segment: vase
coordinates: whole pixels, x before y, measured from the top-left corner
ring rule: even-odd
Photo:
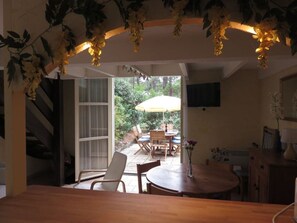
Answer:
[[[191,178],[193,177],[192,168],[192,164],[190,160],[189,159],[188,167],[188,171],[187,176]]]

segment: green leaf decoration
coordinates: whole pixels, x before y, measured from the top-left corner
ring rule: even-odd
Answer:
[[[214,6],[223,7],[224,7],[224,3],[220,0],[211,0],[206,4],[205,9],[206,10],[208,10]]]
[[[172,7],[173,5],[173,0],[162,0],[163,4],[165,8],[168,7]]]
[[[256,7],[260,10],[269,10],[269,0],[253,0],[254,3]]]
[[[45,65],[45,61],[44,57],[40,54],[35,54],[35,56],[37,56],[40,60],[40,64],[39,65],[43,73],[44,76],[45,74],[45,76],[49,74],[46,72]]]
[[[190,12],[194,14],[195,15],[201,15],[201,1],[199,0],[189,0],[189,1],[184,10],[186,12],[184,13]]]
[[[63,26],[63,30],[66,30],[68,34],[67,38],[68,36],[67,40],[69,43],[69,44],[66,49],[68,53],[69,52],[70,52],[74,50],[75,50],[76,43],[75,36],[70,27],[69,27],[65,25]]]
[[[19,64],[20,63],[18,58],[17,58],[13,56],[11,56],[11,58],[14,63]]]
[[[143,6],[143,4],[144,0],[128,0],[128,2],[130,2],[127,7],[127,9],[133,9],[131,10],[136,11]]]
[[[26,43],[30,40],[31,37],[27,30],[24,30],[23,34],[23,38]]]
[[[20,38],[20,35],[17,33],[13,31],[6,31],[14,38]]]
[[[4,43],[5,43],[6,39],[0,34],[0,41]]]
[[[61,24],[69,9],[69,7],[68,0],[63,0],[59,6],[55,17],[55,21],[53,23],[54,26]]]
[[[189,0],[188,4],[185,6],[184,11],[186,15],[188,11],[190,13],[191,13],[195,15],[197,15],[201,14],[201,4],[200,0]],[[165,8],[172,8],[174,4],[174,1],[172,0],[162,0],[163,4]]]
[[[242,15],[242,23],[246,23],[250,21],[252,18],[253,14],[254,14],[250,4],[250,1],[244,0],[237,0],[237,2],[239,6],[239,10]]]
[[[9,86],[11,85],[12,81],[16,80],[15,79],[15,73],[16,71],[15,64],[12,58],[8,61],[7,67],[8,71],[8,78]]]
[[[100,4],[93,0],[87,0],[83,6],[83,15],[85,19],[86,23],[86,37],[90,39],[91,37],[92,39],[92,29],[99,24],[103,23],[103,22],[106,18],[106,16],[103,11],[104,5]]]
[[[258,23],[260,23],[262,19],[262,15],[260,13],[256,13],[255,16],[255,21]]]
[[[123,1],[121,0],[114,0],[114,1],[117,6],[123,21],[125,25],[125,30],[128,26],[127,20],[128,18],[128,13],[123,4]]]
[[[85,3],[85,0],[77,0],[76,3],[76,7],[73,9],[74,13],[79,14],[81,15],[82,13],[83,15]]]
[[[297,0],[292,1],[290,4],[289,4],[287,8],[290,9],[295,9],[296,11],[297,5]]]
[[[7,45],[6,40],[0,33],[0,48],[1,48]]]
[[[52,24],[54,15],[53,14],[53,13],[50,6],[48,5],[50,4],[46,4],[45,16],[46,20],[49,24]]]
[[[264,14],[263,19],[275,16],[278,20],[279,21],[284,21],[284,15],[283,11],[279,10],[281,9],[275,8],[273,8],[269,10]]]
[[[21,59],[26,59],[31,57],[32,55],[28,53],[24,53],[20,55]]]
[[[206,13],[203,19],[203,30],[210,26],[211,24],[211,22],[208,17],[208,13]]]
[[[45,38],[41,37],[40,37],[43,47],[46,52],[50,58],[53,58],[53,53],[51,48],[48,42]]]
[[[6,38],[0,34],[0,48],[7,47],[11,56],[7,65],[10,82],[14,80],[16,75],[22,72],[22,61],[30,61],[33,55],[39,55],[42,59],[41,68],[46,74],[44,66],[46,60],[37,52],[36,41],[40,38],[44,50],[49,58],[53,58],[54,54],[48,41],[44,38],[44,34],[49,31],[55,26],[61,26],[63,31],[67,32],[67,40],[69,44],[66,50],[69,52],[75,49],[76,44],[76,37],[70,26],[65,26],[64,21],[69,13],[74,13],[83,17],[85,21],[86,37],[90,39],[93,37],[95,28],[104,28],[103,24],[107,18],[103,8],[111,3],[116,5],[119,13],[122,18],[126,28],[128,28],[128,10],[137,10],[143,6],[145,0],[101,0],[48,0],[46,4],[45,13],[45,18],[49,25],[47,29],[42,31],[30,44],[31,37],[30,33],[25,29],[21,35],[14,31],[8,31]],[[256,23],[260,23],[263,19],[276,17],[277,23],[275,28],[282,43],[286,43],[286,38],[289,37],[291,42],[290,46],[292,55],[296,54],[297,50],[297,0],[286,1],[264,0],[236,0],[238,6],[238,10],[235,14],[239,12],[242,17],[242,23],[252,25]],[[211,22],[208,16],[208,10],[215,6],[223,8],[232,1],[218,0],[209,0],[205,1],[197,0],[189,0],[184,9],[184,15],[203,15],[203,30],[206,30],[206,37],[212,36],[211,27]],[[162,0],[164,8],[172,8],[175,2],[174,0]],[[201,11],[202,1],[204,6]]]
[[[17,41],[13,38],[10,36],[8,36],[5,41],[9,48],[22,49],[25,45],[25,43],[22,43]]]

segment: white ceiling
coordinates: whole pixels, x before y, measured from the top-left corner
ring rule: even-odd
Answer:
[[[270,49],[268,68],[264,70],[258,67],[257,54],[255,53],[258,43],[252,38],[251,34],[232,29],[227,30],[227,36],[229,40],[224,41],[224,45],[223,54],[219,56],[213,56],[213,46],[212,37],[205,38],[205,32],[200,25],[183,25],[182,30],[181,37],[174,37],[172,33],[173,26],[166,26],[149,28],[145,28],[143,34],[144,38],[140,46],[140,52],[136,53],[133,52],[133,47],[129,40],[129,32],[113,37],[108,40],[106,46],[103,50],[100,67],[95,67],[90,64],[91,58],[86,51],[72,58],[67,68],[69,74],[68,78],[79,77],[98,77],[107,76],[111,77],[120,76],[129,76],[134,75],[122,69],[123,65],[130,65],[149,75],[187,75],[198,71],[209,70],[217,70],[221,72],[222,78],[228,78],[240,69],[255,69],[259,74],[259,78],[263,78],[294,66],[297,66],[297,59],[290,54],[290,48],[279,43]]]

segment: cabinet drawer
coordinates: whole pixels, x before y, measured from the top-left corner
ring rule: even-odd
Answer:
[[[259,160],[257,163],[257,166],[256,167],[260,174],[262,174],[264,176],[268,177],[269,173],[269,165],[268,165],[263,162],[261,161],[263,160]]]

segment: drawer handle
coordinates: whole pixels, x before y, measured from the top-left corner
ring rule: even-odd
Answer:
[[[250,157],[251,160],[254,160],[254,157]]]
[[[262,165],[259,166],[261,167],[259,168],[264,169],[264,166]]]
[[[256,184],[252,185],[254,186],[255,190],[259,190],[259,188]]]

